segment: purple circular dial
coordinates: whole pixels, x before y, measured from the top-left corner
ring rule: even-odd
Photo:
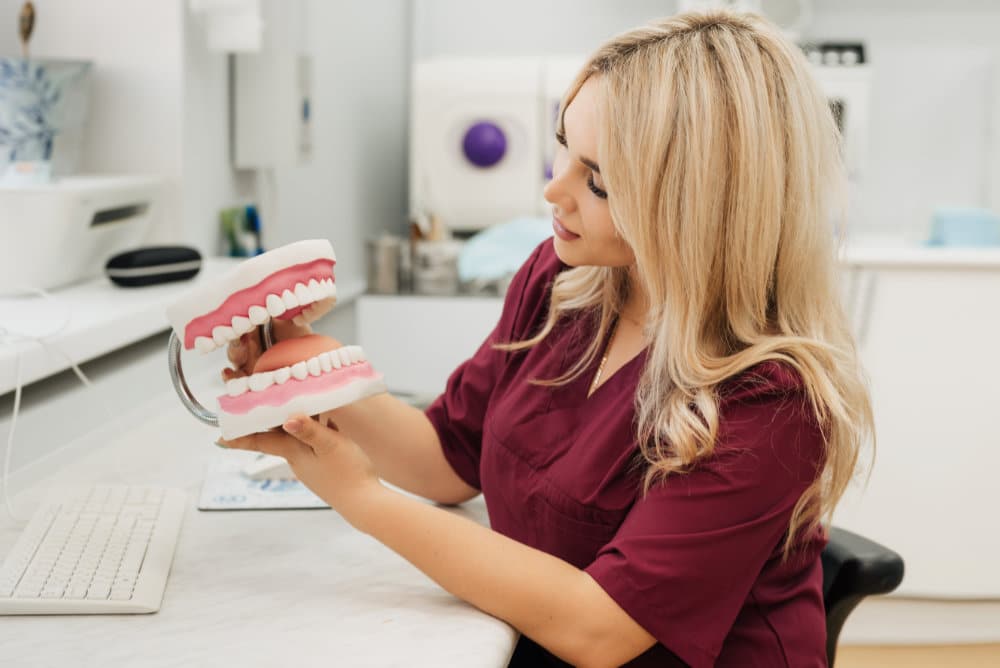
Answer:
[[[502,129],[492,122],[481,121],[476,123],[469,127],[464,136],[462,144],[464,156],[474,165],[481,168],[491,167],[500,162],[506,153],[507,143],[506,137]]]

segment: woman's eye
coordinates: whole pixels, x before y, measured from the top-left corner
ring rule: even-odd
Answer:
[[[607,199],[607,192],[597,187],[593,179],[593,175],[589,175],[587,180],[587,184],[589,189],[598,197],[602,199]]]

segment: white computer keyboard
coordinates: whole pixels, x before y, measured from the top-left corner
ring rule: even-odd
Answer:
[[[36,510],[0,569],[0,615],[28,614],[150,613],[159,610],[186,504],[186,492],[177,488],[97,485],[64,493]]]

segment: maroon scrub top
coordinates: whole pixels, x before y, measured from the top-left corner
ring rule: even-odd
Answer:
[[[549,239],[537,248],[510,285],[500,322],[478,351],[449,377],[446,392],[426,410],[449,462],[464,481],[483,492],[493,530],[583,568],[658,643],[627,666],[825,666],[825,630],[820,553],[827,539],[821,529],[801,539],[792,558],[782,561],[782,546],[794,505],[815,477],[822,461],[823,443],[797,374],[777,362],[761,364],[721,385],[719,433],[713,456],[686,474],[673,475],[643,496],[637,457],[635,393],[645,359],[643,351],[586,396],[598,362],[570,384],[549,388],[530,384],[529,379],[553,379],[567,370],[597,333],[595,317],[564,318],[543,342],[525,351],[509,353],[491,349],[493,343],[527,339],[544,324],[552,280],[564,268]],[[551,665],[566,665],[546,653]]]

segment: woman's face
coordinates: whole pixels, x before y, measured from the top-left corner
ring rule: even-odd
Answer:
[[[597,105],[597,83],[592,76],[583,85],[566,109],[564,116],[564,136],[558,137],[552,179],[544,189],[544,198],[553,205],[553,227],[555,235],[555,250],[560,259],[568,265],[628,266],[634,263],[634,256],[630,248],[617,234],[613,226],[603,181],[596,163],[599,134],[604,126]]]

